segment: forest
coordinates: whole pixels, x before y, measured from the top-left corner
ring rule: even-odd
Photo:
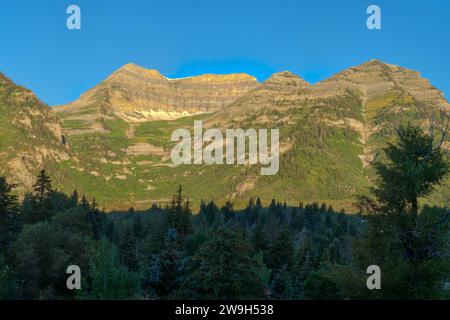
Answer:
[[[384,149],[386,159],[373,164],[378,177],[369,195],[362,195],[355,204],[360,212],[348,214],[321,203],[302,203],[292,206],[276,199],[249,199],[246,209],[235,210],[230,200],[221,206],[213,201],[202,201],[198,212],[192,213],[192,204],[182,186],[174,186],[173,200],[167,204],[153,204],[149,210],[105,213],[94,200],[74,192],[70,196],[53,189],[51,176],[43,169],[37,177],[32,191],[19,201],[13,186],[0,176],[0,299],[222,299],[333,299],[450,299],[450,254],[449,209],[444,206],[430,206],[420,202],[443,182],[450,169],[448,156],[440,145],[435,147],[434,140],[419,127],[404,125],[397,129],[397,141]],[[67,275],[66,270],[69,265],[79,265],[82,277],[80,290],[69,290],[66,285]],[[381,290],[369,290],[367,286],[367,266],[379,265],[382,275]]]

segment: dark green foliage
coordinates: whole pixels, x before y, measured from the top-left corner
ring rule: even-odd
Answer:
[[[23,283],[23,295],[28,298],[34,297],[43,298],[65,297],[74,295],[65,286],[66,276],[65,272],[68,265],[75,264],[86,271],[87,261],[87,250],[91,244],[90,240],[91,230],[83,211],[77,207],[57,214],[48,222],[41,222],[31,225],[26,225],[18,237],[12,248],[14,253],[13,262],[18,279]]]
[[[167,213],[166,222],[166,229],[169,228],[175,229],[177,233],[177,242],[180,243],[184,242],[186,238],[191,231],[191,221],[192,219],[191,204],[188,198],[185,200],[182,192],[182,188],[183,187],[179,186],[177,194],[173,196],[173,199]]]
[[[11,243],[15,238],[21,227],[21,221],[19,213],[19,206],[18,201],[16,196],[11,193],[14,186],[8,184],[4,177],[0,177],[0,248],[5,252],[7,251]]]
[[[220,229],[211,234],[211,239],[202,246],[197,254],[192,258],[191,269],[191,273],[184,282],[180,290],[179,295],[184,298],[229,299],[262,298],[265,294],[258,273],[259,265],[251,253],[252,248],[249,243],[244,240],[241,232],[224,229]]]
[[[37,177],[35,184],[33,186],[33,193],[27,196],[22,210],[25,223],[31,224],[50,220],[50,219],[54,212],[54,204],[51,198],[53,191],[50,177],[48,175],[44,169],[42,169]]]
[[[430,194],[433,189],[433,186],[441,182],[449,170],[449,166],[443,150],[434,146],[434,138],[426,134],[418,127],[409,125],[402,126],[397,130],[399,143],[395,144],[390,143],[384,150],[389,161],[388,163],[379,162],[375,163],[375,168],[379,176],[378,187],[373,191],[380,205],[382,211],[392,213],[405,213],[410,212],[413,214],[418,214],[418,198]]]
[[[281,269],[277,270],[273,278],[271,285],[271,290],[272,298],[277,299],[292,299],[294,292],[292,277],[292,275],[289,271],[285,263]]]
[[[214,201],[202,202],[198,215],[192,215],[190,203],[180,186],[165,210],[156,204],[146,211],[131,210],[106,214],[99,209],[95,199],[91,201],[74,191],[70,197],[51,189],[51,180],[44,170],[40,173],[33,193],[27,195],[20,206],[12,192],[12,186],[0,177],[0,237],[2,248],[0,255],[0,299],[35,299],[46,298],[71,299],[289,299],[448,298],[448,291],[443,290],[443,281],[449,281],[448,254],[448,212],[441,208],[416,207],[415,201],[430,192],[448,169],[439,151],[428,157],[423,144],[431,140],[423,137],[417,129],[406,127],[401,129],[399,143],[388,147],[387,155],[390,162],[376,165],[381,178],[372,198],[365,198],[361,205],[361,213],[353,216],[316,202],[292,207],[273,198],[268,207],[263,206],[260,198],[250,199],[245,210],[234,210],[231,200],[219,207]],[[368,291],[366,285],[366,267],[373,264],[381,265],[382,273],[382,291]],[[82,290],[72,292],[66,288],[66,267],[73,264],[80,266],[82,273]],[[409,182],[397,189],[392,186],[402,180]],[[326,130],[319,130],[319,135],[327,135]],[[419,155],[408,154],[422,150]]]
[[[305,298],[315,300],[335,300],[341,298],[339,294],[339,289],[335,282],[327,278],[327,273],[320,270],[311,273],[307,278],[305,282]]]
[[[228,200],[222,208],[221,207],[221,212],[224,218],[224,220],[226,223],[234,221],[235,217],[235,212],[233,208],[233,204],[229,201]]]
[[[387,161],[374,164],[379,176],[379,184],[373,191],[373,198],[362,198],[359,204],[362,212],[366,213],[367,227],[362,237],[356,240],[355,245],[353,266],[335,267],[326,278],[334,280],[348,296],[355,298],[412,299],[435,299],[443,296],[444,281],[450,276],[449,254],[449,235],[448,210],[423,208],[419,208],[419,198],[428,194],[442,180],[449,169],[448,161],[439,147],[434,147],[433,138],[424,133],[420,128],[408,125],[398,128],[398,142],[386,148]],[[378,265],[382,271],[382,290],[370,291],[357,285],[363,278],[364,271],[371,265]],[[344,282],[349,287],[361,289],[350,292],[343,286]],[[341,222],[341,228],[345,223]]]
[[[19,285],[12,272],[9,266],[5,263],[4,259],[0,254],[0,300],[15,300],[21,298],[20,294]]]
[[[188,259],[185,255],[179,248],[177,244],[177,233],[175,229],[168,229],[165,237],[164,248],[161,253],[151,256],[148,266],[145,271],[144,282],[144,288],[149,296],[164,299],[171,297],[180,287],[186,274]]]
[[[293,263],[294,251],[292,236],[290,230],[286,228],[281,229],[276,238],[272,247],[269,249],[268,266],[275,271],[278,271],[283,268],[290,269]]]
[[[213,201],[202,205],[200,214],[194,218],[180,188],[170,206],[164,210],[154,206],[147,212],[133,212],[105,214],[98,210],[95,199],[91,203],[83,196],[79,202],[76,192],[70,198],[54,192],[47,197],[55,203],[50,219],[32,224],[27,224],[12,243],[11,258],[2,265],[1,280],[7,290],[2,293],[5,297],[42,298],[120,299],[131,298],[171,299],[176,298],[271,298],[282,299],[301,299],[306,297],[305,283],[312,272],[318,269],[323,262],[346,261],[346,244],[351,227],[357,230],[357,220],[342,213],[338,214],[327,208],[314,204],[292,208],[273,199],[269,208],[263,208],[260,199],[250,201],[246,210],[235,212],[230,201],[219,210]],[[82,290],[78,292],[68,291],[65,286],[66,275],[65,270],[69,264],[80,265],[82,272]],[[26,198],[21,207],[26,208]]]

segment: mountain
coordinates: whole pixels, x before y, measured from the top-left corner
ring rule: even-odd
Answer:
[[[69,159],[68,147],[65,142],[65,137],[59,121],[51,109],[37,98],[30,90],[15,84],[0,72],[0,174],[9,178],[10,182],[17,184],[18,190],[23,192],[30,189],[33,184],[33,178],[40,168],[45,167],[54,174],[56,165]]]
[[[68,192],[74,187],[91,197],[95,196],[100,204],[110,209],[145,208],[155,202],[164,203],[169,201],[177,185],[181,184],[195,205],[202,199],[213,199],[220,203],[231,199],[237,208],[244,206],[250,197],[260,197],[267,202],[273,198],[290,203],[320,201],[341,208],[351,209],[356,196],[366,193],[374,176],[371,161],[382,156],[381,148],[394,138],[396,126],[407,121],[422,124],[433,114],[450,108],[442,93],[434,87],[416,71],[373,60],[345,70],[325,80],[312,85],[288,71],[277,73],[262,83],[245,74],[220,75],[206,75],[180,79],[168,79],[155,70],[149,70],[130,64],[124,66],[69,105],[54,108],[59,122],[47,107],[35,102],[57,126],[61,123],[65,145],[60,144],[57,130],[52,130],[53,140],[42,140],[60,151],[64,157],[53,160],[59,188]],[[170,159],[170,153],[175,143],[170,140],[173,130],[180,128],[193,129],[194,120],[203,120],[205,128],[253,128],[280,129],[280,170],[276,176],[260,176],[260,165],[252,166],[228,165],[217,166],[199,165],[174,165]],[[441,201],[437,192],[425,201]]]
[[[380,151],[395,136],[395,129],[401,123],[409,121],[420,124],[425,124],[432,114],[442,110],[450,110],[449,105],[440,91],[435,88],[417,72],[401,67],[374,60],[358,66],[350,68],[314,85],[307,85],[290,73],[290,79],[298,79],[294,83],[289,80],[287,85],[274,76],[258,87],[226,108],[215,113],[209,120],[208,127],[280,128],[281,160],[279,174],[275,177],[260,177],[256,172],[248,175],[245,196],[261,196],[265,198],[273,196],[290,201],[294,199],[317,200],[329,202],[331,198],[337,206],[348,202],[354,195],[366,193],[374,174],[370,164],[375,158],[384,156]],[[273,87],[273,82],[281,84]]]
[[[214,112],[223,108],[256,87],[258,83],[255,77],[244,74],[213,75],[209,74],[179,79],[168,79],[155,70],[149,70],[133,64],[126,64],[98,85],[84,94],[77,100],[65,106],[56,107],[55,110],[66,125],[69,131],[74,120],[79,124],[75,132],[98,132],[107,130],[103,125],[102,120],[118,117],[127,122],[142,122],[152,120],[170,120],[193,115]]]

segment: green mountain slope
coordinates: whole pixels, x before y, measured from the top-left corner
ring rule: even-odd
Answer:
[[[9,178],[10,182],[17,184],[18,191],[22,193],[30,189],[34,182],[33,177],[39,169],[44,167],[52,173],[57,179],[64,175],[55,170],[59,163],[67,160],[69,156],[64,134],[61,128],[60,123],[50,108],[37,99],[33,93],[25,88],[16,85],[0,73],[0,174]]]
[[[44,129],[32,134],[41,137],[41,143],[61,151],[64,156],[50,161],[59,188],[68,192],[75,188],[91,197],[95,196],[99,204],[109,209],[146,208],[154,202],[163,203],[168,202],[177,185],[181,184],[197,206],[201,199],[213,199],[220,203],[230,199],[238,207],[243,207],[250,197],[261,197],[265,203],[275,198],[297,205],[299,201],[323,201],[336,207],[350,209],[356,195],[366,193],[374,174],[370,162],[384,155],[379,151],[394,135],[394,130],[400,123],[408,121],[424,124],[431,114],[450,109],[443,95],[417,72],[374,60],[341,72],[312,86],[290,72],[277,73],[260,85],[248,75],[203,76],[177,80],[168,79],[153,70],[148,70],[132,65],[126,65],[100,84],[69,105],[54,109],[61,124],[67,145],[62,145],[55,135],[50,139]],[[173,165],[169,155],[175,143],[170,141],[171,133],[180,127],[193,131],[194,120],[203,120],[204,128],[280,129],[280,169],[276,176],[260,176],[260,165],[251,166],[233,165]],[[12,133],[2,142],[7,148],[16,143],[7,139],[18,139],[17,126],[9,130],[5,127],[1,129]],[[51,111],[37,103],[57,123]],[[7,154],[12,157],[17,154],[17,150],[7,149]],[[437,192],[428,201],[441,201]],[[2,123],[11,115],[2,111]],[[4,107],[12,102],[2,96]],[[5,161],[1,168],[9,168]]]

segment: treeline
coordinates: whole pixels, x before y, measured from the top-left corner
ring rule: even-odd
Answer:
[[[153,205],[149,210],[141,212],[130,211],[107,214],[100,211],[94,199],[90,201],[74,192],[69,196],[53,190],[50,178],[44,170],[38,176],[32,192],[20,203],[13,193],[13,186],[0,177],[0,298],[5,299],[371,299],[448,299],[449,294],[445,287],[450,278],[448,209],[420,206],[417,199],[427,196],[449,171],[448,160],[440,148],[430,148],[431,139],[417,127],[405,126],[398,129],[399,142],[385,149],[389,162],[373,164],[380,177],[370,197],[362,197],[358,202],[360,214],[349,215],[322,204],[302,204],[294,207],[272,200],[268,206],[263,205],[261,199],[250,199],[245,210],[234,210],[232,202],[219,206],[212,201],[201,203],[198,214],[191,213],[191,203],[180,186],[170,203],[163,208]],[[82,274],[81,290],[69,290],[66,285],[68,265],[79,265]],[[366,284],[368,276],[366,269],[372,265],[379,266],[382,274],[381,290],[369,290]]]

